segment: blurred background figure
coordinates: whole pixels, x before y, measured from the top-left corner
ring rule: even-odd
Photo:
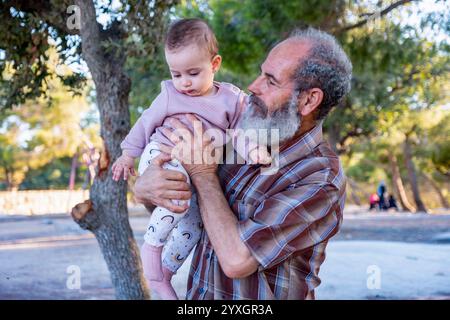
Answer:
[[[386,192],[386,188],[384,180],[381,180],[381,181],[378,187],[377,192],[379,199],[378,203],[379,205],[379,210],[386,210],[387,208],[385,199],[384,195]]]
[[[399,211],[399,208],[398,208],[396,200],[393,194],[389,194],[388,199],[388,206],[387,210],[388,209],[394,208],[396,210],[394,211]]]
[[[377,194],[378,193],[372,193],[370,196],[369,200],[370,204],[370,206],[369,210],[375,209],[376,211],[379,202],[379,198]]]

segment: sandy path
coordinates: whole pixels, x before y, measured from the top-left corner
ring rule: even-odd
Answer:
[[[336,299],[435,298],[450,297],[450,216],[358,216],[350,215],[345,218],[341,233],[330,242],[327,252],[327,258],[321,270],[322,283],[317,292],[317,299]],[[82,230],[66,216],[29,218],[21,217],[0,218],[0,299],[115,299],[106,265],[95,240],[90,233]],[[180,297],[184,298],[189,263],[186,263],[174,278],[174,285]],[[369,265],[378,267],[381,275],[381,287],[377,289],[369,289],[367,285]],[[147,216],[131,217],[132,227],[140,245],[147,222]],[[81,272],[81,289],[68,289],[67,284],[73,266]],[[358,241],[362,239],[371,241]]]

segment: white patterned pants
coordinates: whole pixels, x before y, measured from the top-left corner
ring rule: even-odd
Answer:
[[[200,238],[203,227],[196,195],[193,191],[192,199],[188,200],[189,209],[182,213],[174,213],[163,207],[157,207],[153,210],[144,240],[149,244],[155,246],[163,246],[162,257],[162,262],[165,267],[175,273],[183,263]],[[139,175],[142,175],[145,170],[154,158],[160,154],[158,143],[154,142],[149,142],[141,156],[138,169]],[[187,181],[190,185],[190,179],[186,171],[178,160],[175,159],[164,164],[163,168],[167,170],[174,170],[182,173],[187,177]],[[179,201],[173,199],[174,204],[181,205]]]

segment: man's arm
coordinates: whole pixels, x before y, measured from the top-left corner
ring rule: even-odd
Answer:
[[[240,238],[237,225],[238,223],[224,196],[215,171],[216,167],[205,166],[208,170],[192,175],[191,180],[196,186],[201,214],[206,231],[219,260],[221,266],[225,274],[231,278],[241,278],[253,273],[257,270],[259,263],[251,254],[249,250]],[[175,171],[162,169],[162,164],[172,158],[166,154],[161,153],[146,170],[142,176],[137,179],[134,189],[135,197],[138,202],[142,203],[150,210],[156,205],[164,207],[174,212],[184,212],[186,207],[175,206],[170,199],[188,200],[191,196],[189,185],[185,181],[185,176],[179,172]]]
[[[221,188],[218,177],[215,173],[204,173],[195,175],[191,177],[192,181],[196,188],[198,193],[199,205],[204,226],[224,273],[230,278],[242,278],[254,273],[257,269],[259,264],[240,237],[238,230],[238,221],[230,208]]]
[[[185,125],[178,120],[171,118],[168,123],[174,128],[180,130],[173,132],[166,128],[162,128],[162,132],[177,146],[178,152],[175,152],[175,157],[182,162],[191,179],[197,190],[200,210],[206,231],[223,270],[226,275],[231,278],[240,278],[245,277],[253,273],[257,270],[259,263],[253,256],[241,238],[238,229],[238,222],[227,202],[224,196],[216,173],[218,165],[209,159],[213,146],[209,135],[202,134],[200,143],[193,139],[191,132],[187,129]],[[194,161],[196,154],[201,156],[205,163],[198,164],[192,163],[191,155],[194,155]],[[161,145],[161,151],[170,154],[174,154],[172,148],[167,146]],[[195,116],[188,114],[186,116],[192,123],[195,129],[195,122],[199,120]]]

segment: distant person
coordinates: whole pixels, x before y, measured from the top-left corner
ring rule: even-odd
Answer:
[[[387,207],[385,198],[384,194],[386,193],[386,188],[384,180],[382,180],[379,185],[377,191],[379,199],[379,203],[378,201],[380,211],[381,210],[387,210]]]
[[[388,201],[388,209],[393,208],[395,208],[396,211],[399,211],[399,209],[397,205],[396,200],[393,194],[389,194]]]
[[[369,200],[370,204],[370,208],[369,210],[375,209],[376,211],[379,202],[379,198],[377,194],[378,193],[372,193],[370,196]]]

